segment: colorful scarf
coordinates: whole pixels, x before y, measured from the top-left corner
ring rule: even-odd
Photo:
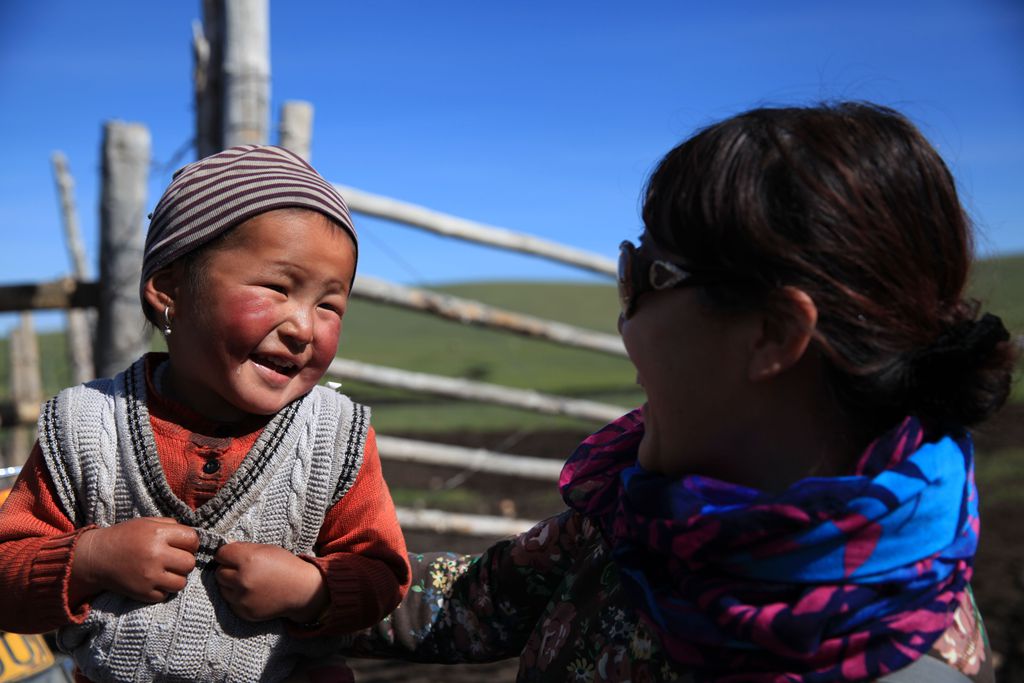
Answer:
[[[907,666],[926,652],[949,625],[955,605],[970,578],[979,527],[971,441],[966,432],[927,443],[921,423],[912,417],[867,447],[852,476],[804,479],[775,495],[701,476],[670,479],[643,469],[635,460],[644,427],[639,409],[615,421],[585,440],[565,464],[559,486],[568,505],[595,520],[608,542],[623,585],[646,622],[658,633],[667,652],[677,661],[692,666],[699,677],[719,681],[788,681],[806,683],[871,679]]]

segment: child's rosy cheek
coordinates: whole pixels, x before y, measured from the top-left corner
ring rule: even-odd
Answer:
[[[263,297],[237,297],[235,301],[231,302],[229,310],[233,311],[233,316],[240,321],[249,320],[257,321],[262,320],[274,313],[273,305],[269,298]]]
[[[339,319],[325,324],[319,328],[316,335],[317,339],[316,345],[318,353],[333,355],[337,351],[340,335],[341,326]]]
[[[336,316],[332,316],[332,319],[327,319],[318,321],[315,337],[314,346],[314,352],[318,360],[329,362],[336,355],[339,344],[341,326],[340,321]]]
[[[227,314],[224,321],[230,328],[244,336],[260,333],[260,337],[267,332],[266,328],[271,325],[274,309],[271,303],[267,299],[248,297],[237,297],[232,301],[228,302],[226,308]]]

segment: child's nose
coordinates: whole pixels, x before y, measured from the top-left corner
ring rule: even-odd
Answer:
[[[281,333],[289,343],[304,346],[312,343],[314,332],[314,318],[312,308],[305,306],[295,306],[279,329]]]

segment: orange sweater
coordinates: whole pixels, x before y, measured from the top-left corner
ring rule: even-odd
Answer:
[[[374,624],[395,609],[409,587],[410,573],[404,540],[382,472],[372,427],[366,439],[363,464],[352,488],[328,512],[316,543],[316,558],[307,558],[321,570],[331,597],[331,607],[316,632],[296,628],[296,635],[351,632]],[[76,529],[60,507],[54,486],[37,442],[0,513],[0,630],[25,633],[47,632],[71,623],[81,623],[88,614],[89,604],[68,604],[68,586],[76,542],[85,528]],[[228,481],[258,437],[270,417],[255,417],[247,422],[229,425],[212,423],[176,403],[159,396],[148,379],[148,405],[157,449],[169,486],[180,499],[195,509],[207,501]],[[148,358],[147,377],[151,378],[157,359]]]

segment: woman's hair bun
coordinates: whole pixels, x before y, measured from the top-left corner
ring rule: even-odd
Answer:
[[[1010,334],[998,316],[986,312],[980,319],[962,320],[952,324],[931,344],[913,352],[908,360],[908,402],[919,416],[940,425],[971,425],[983,421],[997,410],[1007,399],[1011,384],[1011,373],[1007,371],[1006,360],[1015,354]]]

